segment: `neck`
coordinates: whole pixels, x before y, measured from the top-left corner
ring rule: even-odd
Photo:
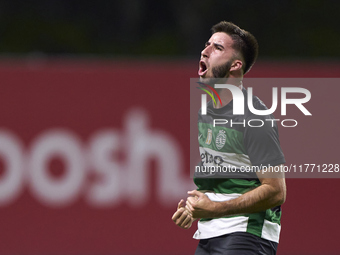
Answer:
[[[228,89],[223,88],[219,89],[216,89],[217,92],[221,99],[222,105],[221,104],[219,100],[216,100],[216,104],[214,103],[213,102],[213,107],[216,108],[220,108],[228,104],[232,101],[233,97],[233,96],[230,90]],[[242,78],[229,78],[223,83],[233,85],[241,90],[243,89]]]

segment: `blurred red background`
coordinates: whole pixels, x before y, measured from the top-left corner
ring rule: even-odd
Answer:
[[[189,173],[189,90],[190,78],[197,77],[197,63],[176,61],[172,62],[152,61],[148,62],[130,61],[117,62],[105,61],[18,61],[10,60],[0,62],[1,85],[0,90],[0,237],[1,241],[0,254],[193,254],[198,241],[191,239],[196,227],[183,231],[170,220],[180,198],[186,198],[186,191],[193,188]],[[340,226],[337,213],[340,208],[338,201],[340,179],[287,179],[287,202],[283,205],[282,230],[278,254],[338,254],[338,231]],[[339,119],[330,120],[323,130],[312,126],[308,129],[293,131],[280,128],[280,141],[288,163],[300,162],[301,157],[309,163],[339,163],[338,150],[339,140],[337,134]],[[255,65],[247,77],[339,77],[339,63],[328,66],[323,63],[263,62]],[[318,96],[321,100],[311,100],[310,107],[317,110],[319,105],[327,104],[336,112],[339,108],[339,102],[335,100],[340,88],[335,87]]]

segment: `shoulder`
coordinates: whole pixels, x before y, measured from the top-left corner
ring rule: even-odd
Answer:
[[[253,96],[252,99],[253,105],[255,109],[261,110],[265,110],[269,109],[267,107],[262,100],[260,100],[257,96]]]
[[[256,96],[253,95],[250,99],[249,103],[248,101],[248,95],[246,90],[244,88],[243,92],[246,100],[245,105],[245,119],[248,124],[245,129],[256,126],[254,133],[256,129],[256,133],[261,132],[266,132],[269,130],[277,129],[276,119],[275,119],[274,115],[269,112],[271,112],[268,108],[263,101]]]
[[[251,98],[249,103],[249,101],[247,91],[244,90],[245,102],[245,118],[248,119],[252,118],[261,119],[272,119],[275,117],[271,114],[262,114],[254,113],[254,110],[252,109],[255,109],[255,111],[265,111],[269,109],[261,99],[254,95]]]

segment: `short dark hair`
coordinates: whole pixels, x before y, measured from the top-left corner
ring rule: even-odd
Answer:
[[[244,58],[245,64],[243,68],[244,74],[248,72],[251,68],[255,62],[258,55],[258,43],[255,37],[250,33],[240,28],[236,25],[231,22],[222,21],[215,25],[211,29],[213,34],[217,32],[224,32],[232,38],[233,42],[233,48],[241,53],[243,58]]]

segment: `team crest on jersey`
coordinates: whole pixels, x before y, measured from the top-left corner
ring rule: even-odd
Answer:
[[[207,137],[205,143],[208,145],[210,145],[212,140],[212,131],[213,130],[209,129],[207,131]]]
[[[216,141],[216,146],[219,151],[225,144],[226,142],[226,132],[223,130],[219,130],[219,133],[217,134]]]

